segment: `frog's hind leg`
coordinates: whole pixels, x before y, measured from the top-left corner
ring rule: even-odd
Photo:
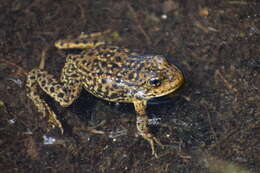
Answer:
[[[43,70],[39,69],[34,69],[30,72],[29,72],[26,85],[28,96],[34,103],[39,111],[40,112],[45,116],[47,115],[49,120],[49,123],[54,126],[62,129],[62,126],[60,122],[57,118],[55,114],[44,100],[39,97],[38,92],[37,93],[39,87],[58,102],[59,102],[61,106],[65,107],[70,105],[78,96],[80,92],[82,87],[81,86],[80,80],[77,76],[76,72],[74,71],[63,76],[67,76],[62,78],[65,81],[59,81],[54,78],[54,76]],[[69,65],[71,64],[67,63],[66,67],[71,66]],[[65,72],[72,71],[69,69]]]
[[[77,38],[73,39],[65,39],[55,42],[55,46],[59,49],[90,49],[98,46],[103,45],[108,43],[109,44],[112,42],[120,41],[121,39],[117,32],[112,32],[111,30],[107,30],[103,32],[97,32],[90,34],[81,33]]]
[[[86,34],[82,33],[77,38],[73,39],[68,39],[60,40],[56,42],[55,41],[55,46],[60,49],[88,49],[93,48],[100,45],[104,45],[105,43],[104,35],[105,35],[111,31],[106,31],[104,32],[98,32],[90,34]]]

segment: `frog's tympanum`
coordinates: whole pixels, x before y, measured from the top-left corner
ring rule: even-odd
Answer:
[[[58,49],[82,49],[81,53],[67,56],[65,64],[61,74],[60,79],[55,79],[53,75],[42,69],[36,68],[29,72],[26,85],[28,92],[28,96],[34,103],[39,111],[48,117],[50,124],[56,127],[62,128],[61,122],[57,119],[55,114],[37,92],[39,87],[45,92],[52,97],[64,107],[69,106],[79,95],[83,88],[97,97],[108,101],[119,102],[133,103],[137,114],[136,123],[138,134],[140,135],[150,143],[152,149],[152,153],[156,156],[154,143],[162,145],[156,137],[150,132],[148,124],[148,118],[146,111],[147,101],[152,98],[158,97],[169,94],[177,89],[183,84],[184,78],[182,72],[175,66],[169,63],[164,56],[158,55],[141,55],[137,53],[129,51],[128,49],[112,46],[107,42],[108,33],[94,33],[89,35],[81,34],[78,38],[69,40],[61,40],[56,42],[55,45]]]

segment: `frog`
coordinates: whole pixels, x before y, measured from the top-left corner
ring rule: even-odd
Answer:
[[[91,34],[81,34],[74,38],[57,40],[54,45],[57,49],[66,50],[75,49],[80,50],[80,53],[67,55],[65,64],[61,72],[59,80],[42,68],[37,67],[28,72],[26,84],[27,95],[32,101],[38,110],[43,116],[47,116],[49,124],[53,127],[60,128],[63,133],[63,128],[55,113],[46,102],[45,100],[40,97],[39,90],[40,89],[50,96],[63,107],[67,107],[73,103],[79,96],[83,89],[97,97],[112,102],[133,103],[136,114],[136,124],[137,134],[143,137],[150,144],[153,156],[157,157],[157,152],[154,150],[156,145],[164,146],[151,131],[149,123],[149,119],[146,111],[148,100],[167,95],[174,92],[182,86],[184,82],[184,76],[181,70],[175,65],[170,63],[165,56],[154,54],[141,54],[122,47],[111,44],[111,32],[96,32]]]

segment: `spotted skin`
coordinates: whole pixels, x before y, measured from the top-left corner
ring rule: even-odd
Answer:
[[[109,32],[97,33],[89,35],[82,34],[77,38],[73,40],[61,40],[56,42],[55,46],[60,49],[82,49],[81,53],[76,55],[68,55],[65,65],[63,69],[59,81],[50,74],[44,70],[36,68],[29,72],[26,83],[28,96],[34,103],[38,109],[43,115],[48,116],[50,124],[56,127],[62,128],[60,121],[57,119],[55,114],[45,102],[38,94],[38,87],[52,97],[64,107],[68,106],[79,96],[80,92],[83,88],[97,97],[108,101],[119,102],[133,103],[137,114],[137,119],[136,123],[138,134],[140,135],[150,143],[153,155],[157,156],[155,150],[155,143],[162,145],[154,136],[150,131],[148,125],[148,118],[146,111],[147,101],[152,98],[163,96],[175,91],[183,84],[184,80],[182,72],[175,66],[169,63],[166,58],[160,55],[141,55],[123,48],[104,43],[109,43]]]

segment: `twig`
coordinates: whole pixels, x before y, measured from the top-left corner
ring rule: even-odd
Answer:
[[[41,54],[41,55],[40,59],[41,57],[40,62],[39,68],[41,69],[44,69],[45,65],[46,55],[47,50],[48,52],[49,47],[45,47],[47,48],[44,48]]]
[[[207,112],[207,116],[211,131],[212,131],[212,135],[213,134],[216,141],[218,140],[216,132],[213,127],[212,122],[209,111],[208,109],[209,105],[202,105],[206,111]]]
[[[127,3],[127,6],[129,11],[133,17],[134,21],[137,25],[137,26],[140,31],[144,36],[146,40],[146,41],[150,46],[152,42],[150,37],[145,31],[139,21],[137,15],[135,11],[129,3]]]
[[[197,28],[201,29],[203,32],[207,33],[211,31],[212,32],[220,32],[218,30],[212,27],[207,27],[203,26],[200,22],[196,21],[195,20],[194,24]]]
[[[0,63],[3,63],[9,65],[7,66],[11,66],[16,69],[17,69],[16,74],[21,75],[19,74],[26,76],[27,76],[28,72],[21,67],[14,63],[9,61],[2,58],[0,59]]]
[[[248,5],[249,3],[250,2],[242,1],[228,1],[229,4],[235,4],[244,5]]]
[[[238,91],[233,85],[228,82],[219,70],[216,70],[215,75],[219,76],[221,79],[221,81],[222,79],[224,83],[227,87],[229,89],[235,93],[239,92]]]

